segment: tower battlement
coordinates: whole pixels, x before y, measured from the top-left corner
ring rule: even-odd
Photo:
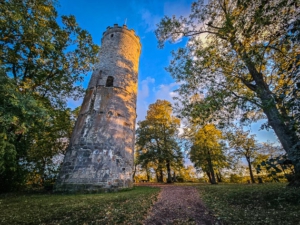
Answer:
[[[131,36],[132,38],[136,40],[137,44],[139,44],[141,49],[141,47],[140,38],[138,37],[133,29],[128,29],[126,25],[120,26],[118,24],[114,24],[114,26],[109,26],[107,27],[105,32],[103,32],[103,36],[101,40],[101,43],[105,37],[112,34],[113,33],[118,32],[122,32],[126,34]]]

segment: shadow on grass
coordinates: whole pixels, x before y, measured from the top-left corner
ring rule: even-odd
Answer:
[[[204,185],[199,185],[198,188],[201,197],[207,206],[213,213],[216,217],[225,221],[229,224],[285,224],[289,225],[300,224],[300,189],[291,188],[287,188],[285,183],[266,183],[264,184],[249,185],[241,184]]]
[[[113,224],[117,223],[130,224],[141,224],[148,210],[156,199],[159,192],[159,188],[147,187],[134,187],[134,188],[112,193],[76,194],[59,194],[29,193],[12,193],[0,196],[0,212],[1,210],[0,224],[85,224]]]

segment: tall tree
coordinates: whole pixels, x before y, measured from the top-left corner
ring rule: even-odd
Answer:
[[[197,115],[221,117],[224,121],[225,117],[231,117],[238,107],[244,111],[244,118],[246,119],[257,113],[263,113],[268,122],[265,126],[273,129],[295,167],[296,174],[295,179],[295,185],[300,185],[300,155],[299,126],[299,65],[300,61],[299,52],[300,23],[299,10],[299,2],[295,0],[285,0],[267,1],[255,0],[251,1],[245,0],[211,0],[206,4],[200,0],[192,4],[191,14],[187,17],[164,17],[158,26],[156,33],[161,47],[167,39],[174,42],[183,37],[189,37],[188,45],[174,53],[174,57],[169,68],[170,72],[177,81],[183,82],[179,90],[180,98],[184,109],[183,113],[189,115],[193,113]],[[189,101],[191,94],[204,92],[204,100],[199,103]]]
[[[221,130],[216,129],[215,125],[211,124],[208,124],[198,130],[192,140],[193,144],[190,151],[190,160],[194,163],[195,167],[201,168],[207,175],[211,184],[217,184],[216,175],[216,170],[218,165],[222,165],[226,159],[225,155],[223,151],[224,147],[221,142],[222,138],[223,138]]]
[[[6,0],[0,2],[0,123],[1,149],[5,151],[4,155],[6,159],[0,157],[0,162],[5,160],[6,169],[0,172],[1,189],[10,190],[15,184],[25,182],[24,177],[17,176],[31,169],[27,166],[42,162],[42,157],[56,154],[59,150],[57,139],[64,137],[68,138],[71,121],[69,111],[66,107],[67,98],[76,98],[83,94],[83,88],[78,86],[78,82],[82,81],[85,74],[92,69],[92,64],[96,63],[97,46],[93,44],[90,34],[78,26],[74,16],[63,16],[59,17],[55,8],[56,0]]]
[[[229,144],[232,149],[234,149],[234,155],[238,157],[245,157],[246,161],[247,161],[250,178],[252,183],[256,183],[254,178],[252,165],[255,158],[257,152],[258,152],[259,148],[257,145],[255,138],[255,135],[250,135],[249,137],[249,132],[245,131],[244,132],[242,128],[237,128],[227,134],[228,141],[229,139]]]
[[[180,125],[180,120],[172,115],[172,107],[169,101],[163,100],[157,100],[155,103],[150,105],[147,113],[146,120],[138,122],[138,128],[136,132],[136,137],[137,151],[139,151],[139,158],[141,163],[146,164],[153,161],[157,166],[158,177],[160,177],[158,181],[163,182],[163,169],[166,168],[167,172],[167,182],[170,183],[172,182],[171,167],[177,164],[182,164],[182,153],[178,141],[178,129]]]

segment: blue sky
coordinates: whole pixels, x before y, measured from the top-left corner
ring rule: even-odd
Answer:
[[[165,99],[173,103],[172,95],[174,95],[174,91],[178,86],[169,74],[165,70],[169,63],[171,58],[171,52],[172,50],[184,45],[184,41],[173,45],[167,43],[163,49],[157,49],[157,41],[154,32],[156,25],[164,15],[173,16],[188,15],[190,11],[190,7],[192,0],[114,0],[107,1],[101,0],[59,0],[58,14],[63,15],[74,15],[80,27],[87,30],[92,36],[95,43],[99,45],[103,33],[107,27],[116,24],[123,25],[126,19],[128,29],[134,29],[136,33],[140,38],[142,46],[142,51],[139,66],[139,81],[137,108],[138,120],[144,120],[149,104],[153,103],[158,99]],[[251,131],[257,135],[257,139],[261,141],[275,140],[275,136],[273,132],[259,131],[260,124],[255,124],[250,127]],[[69,107],[74,108],[81,105],[82,99],[78,101],[69,100]],[[83,85],[86,87],[90,78],[91,72],[86,78]]]

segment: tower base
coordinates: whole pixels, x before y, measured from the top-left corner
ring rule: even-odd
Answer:
[[[60,184],[56,183],[54,187],[54,192],[74,193],[95,193],[112,192],[116,192],[120,190],[131,188],[133,187],[133,183],[132,182],[128,180],[126,183],[125,180],[121,186],[117,184],[107,185],[108,184],[103,185],[99,184],[90,184],[86,183],[82,184],[72,183],[66,183]]]

